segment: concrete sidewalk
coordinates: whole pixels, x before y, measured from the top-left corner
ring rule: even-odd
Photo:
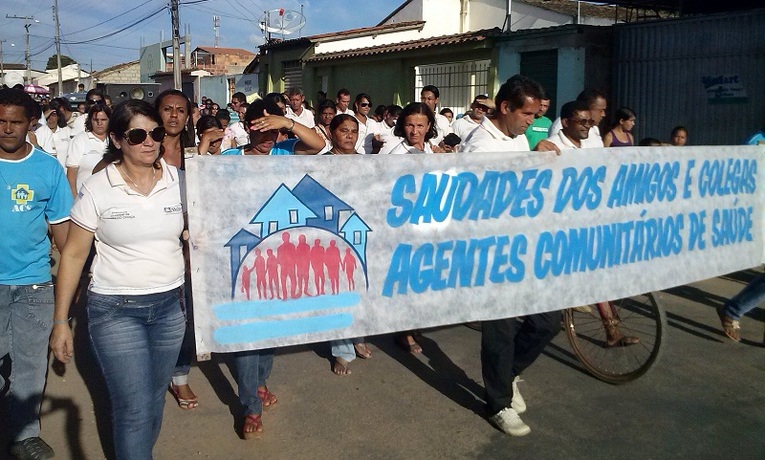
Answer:
[[[240,419],[235,383],[222,360],[202,363],[192,369],[190,383],[200,399],[199,409],[182,412],[168,392],[163,429],[154,453],[157,460],[226,459],[426,459],[461,458],[566,459],[591,458],[659,459],[672,458],[715,459],[765,459],[765,350],[762,345],[764,310],[758,309],[742,321],[744,343],[735,345],[722,335],[714,307],[740,290],[753,273],[748,271],[672,289],[657,296],[667,311],[669,327],[663,357],[647,376],[624,386],[610,386],[587,375],[572,355],[565,334],[559,334],[545,353],[524,375],[520,388],[530,408],[522,419],[533,428],[529,436],[513,439],[496,430],[484,420],[482,383],[479,358],[480,333],[461,325],[424,331],[423,354],[415,357],[395,347],[391,336],[371,337],[372,359],[352,362],[352,375],[340,377],[331,373],[327,343],[278,349],[268,386],[279,397],[279,404],[263,414],[265,432],[260,440],[242,441],[238,434]],[[87,335],[77,328],[75,363],[66,366],[52,365],[43,410],[43,438],[56,450],[58,459],[101,459],[109,451],[110,437],[105,389],[84,340]],[[0,441],[6,443],[4,427],[0,424]]]

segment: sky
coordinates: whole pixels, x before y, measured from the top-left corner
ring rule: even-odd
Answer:
[[[258,25],[265,11],[282,8],[299,12],[302,6],[306,24],[301,31],[284,37],[289,38],[344,30],[353,28],[375,26],[405,0],[357,0],[352,3],[346,0],[180,0],[180,29],[183,36],[188,26],[191,36],[191,48],[214,45],[213,15],[220,16],[218,46],[240,48],[257,52],[257,46],[264,42],[264,35]],[[70,56],[80,63],[83,69],[98,71],[110,66],[139,59],[139,47],[159,43],[162,31],[165,40],[171,39],[171,20],[168,0],[139,0],[125,1],[103,0],[58,0],[62,55]],[[0,0],[0,41],[5,40],[2,44],[2,62],[23,64],[25,60],[25,24],[29,22],[31,65],[33,69],[43,71],[50,56],[55,55],[53,1]],[[32,17],[38,22],[21,19],[6,18],[9,16]]]

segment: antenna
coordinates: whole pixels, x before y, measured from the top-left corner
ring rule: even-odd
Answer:
[[[305,16],[300,12],[292,10],[285,10],[283,7],[264,11],[264,15],[259,20],[259,25],[266,35],[266,40],[269,41],[271,37],[271,33],[276,33],[281,35],[283,40],[284,35],[289,35],[303,28],[305,24]]]
[[[214,34],[214,48],[218,47],[219,38],[220,20],[220,16],[215,15],[213,16]]]

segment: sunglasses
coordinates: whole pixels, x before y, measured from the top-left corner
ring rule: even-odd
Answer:
[[[99,104],[103,103],[103,100],[99,99],[88,99],[87,102],[89,104]]]
[[[371,105],[371,103],[366,102],[363,102],[359,103],[359,106],[362,107],[370,107]]]
[[[156,142],[161,142],[165,137],[165,128],[160,126],[159,126],[150,131],[147,131],[143,129],[137,128],[132,129],[124,133],[125,138],[130,145],[142,144],[146,140],[148,136],[151,136],[152,140]]]

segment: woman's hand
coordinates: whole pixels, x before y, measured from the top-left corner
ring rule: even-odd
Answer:
[[[279,130],[283,128],[291,130],[294,126],[294,121],[283,116],[270,114],[264,109],[263,116],[250,122],[250,130],[259,131]]]
[[[54,324],[50,339],[50,348],[54,354],[57,360],[63,363],[69,363],[73,355],[73,337],[71,329],[68,322],[64,323]]]

